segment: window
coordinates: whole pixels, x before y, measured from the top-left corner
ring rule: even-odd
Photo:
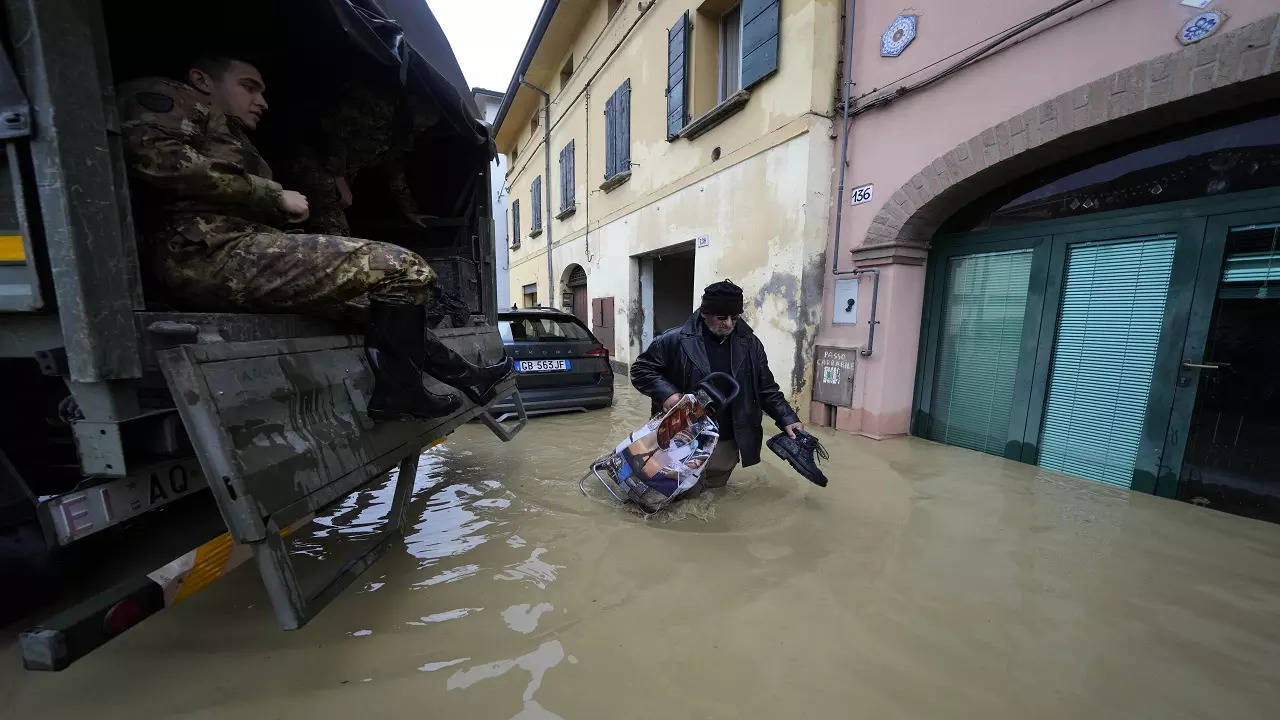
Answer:
[[[748,97],[744,93],[776,71],[778,67],[779,8],[777,0],[705,0],[696,9],[696,21],[684,16],[669,31],[668,54],[668,137],[673,141],[676,136],[692,139],[740,109]],[[682,98],[686,107],[677,107]]]
[[[520,213],[520,204],[519,200],[512,201],[511,212],[512,234],[513,239],[511,249],[517,249],[521,246]]]
[[[560,71],[560,86],[562,90],[565,88],[571,79],[574,71],[573,58],[574,57],[570,56]]]
[[[536,135],[540,125],[540,111],[535,113],[530,120],[530,131],[532,139],[536,140]]]
[[[575,150],[574,141],[572,140],[560,151],[560,204],[557,219],[562,219],[573,213],[576,208],[575,185]]]
[[[605,111],[605,184],[601,188],[609,190],[629,178],[631,167],[630,144],[630,80],[628,79],[614,92],[606,102]]]
[[[590,341],[592,337],[585,327],[571,319],[528,317],[519,317],[508,320],[499,320],[499,332],[504,340],[516,342],[562,342],[567,340],[578,341]]]
[[[524,307],[530,308],[538,306],[537,289],[536,284],[531,283],[523,286],[522,288],[522,292]]]
[[[741,90],[741,6],[736,6],[720,18],[719,70],[718,101],[723,101]]]
[[[531,186],[531,202],[532,206],[531,219],[530,236],[534,237],[542,232],[542,205],[541,201],[542,185],[542,176],[534,177]]]

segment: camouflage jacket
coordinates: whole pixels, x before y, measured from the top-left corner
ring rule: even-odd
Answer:
[[[244,124],[213,107],[202,94],[184,84],[163,78],[144,78],[121,85],[117,96],[126,161],[143,234],[154,242],[171,242],[179,236],[214,248],[254,232],[276,232],[287,220],[281,205],[282,186],[271,179],[271,170],[246,135]]]

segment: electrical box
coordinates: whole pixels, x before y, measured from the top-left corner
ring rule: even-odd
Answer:
[[[813,399],[817,402],[844,407],[852,407],[858,351],[853,348],[843,348],[828,346],[817,346],[815,354],[815,370],[813,388]]]
[[[857,309],[859,282],[857,277],[835,279],[834,287],[833,325],[851,325],[857,323]]]

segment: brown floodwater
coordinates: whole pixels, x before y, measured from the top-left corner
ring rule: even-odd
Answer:
[[[251,563],[182,604],[153,617],[59,674],[22,672],[11,640],[0,676],[0,715],[6,718],[250,717],[255,718],[781,718],[1280,717],[1280,527],[1062,476],[1013,462],[907,437],[880,442],[818,430],[831,452],[829,488],[814,487],[774,459],[734,474],[729,486],[648,518],[619,507],[597,486],[585,497],[577,485],[589,462],[646,419],[647,403],[620,387],[618,407],[595,413],[536,418],[514,443],[502,445],[480,427],[466,427],[422,458],[404,539],[311,623],[295,632],[278,631]],[[380,529],[390,490],[377,488],[354,496],[296,537],[293,546],[310,570],[329,566]]]

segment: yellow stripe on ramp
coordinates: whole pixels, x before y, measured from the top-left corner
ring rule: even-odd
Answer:
[[[22,235],[0,235],[0,262],[26,262],[26,257]]]

